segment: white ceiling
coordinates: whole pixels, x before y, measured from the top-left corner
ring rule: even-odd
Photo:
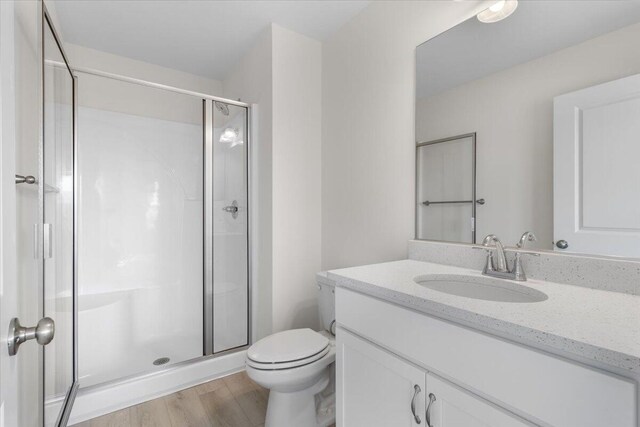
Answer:
[[[321,41],[326,39],[368,5],[369,1],[223,1],[161,0],[151,1],[59,0],[54,3],[63,36],[67,42],[143,61],[219,80],[224,79],[244,53],[252,46],[260,33],[273,23]]]
[[[417,47],[417,98],[427,97],[457,86],[534,59],[629,25],[640,22],[640,1],[636,0],[559,0],[551,1],[521,0],[514,14],[502,21],[492,24],[483,24],[474,17]]]

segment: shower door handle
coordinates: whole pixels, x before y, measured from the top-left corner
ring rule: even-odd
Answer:
[[[236,200],[233,200],[232,204],[228,206],[223,207],[222,210],[231,214],[234,219],[236,219],[238,215],[239,207],[238,209],[238,204]]]

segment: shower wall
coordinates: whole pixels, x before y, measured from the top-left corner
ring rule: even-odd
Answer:
[[[201,356],[203,352],[203,142],[202,99],[125,82],[80,73],[79,84],[78,156],[80,205],[79,210],[79,367],[80,381],[83,387],[137,374]]]

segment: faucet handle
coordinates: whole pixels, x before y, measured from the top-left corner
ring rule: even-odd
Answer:
[[[537,239],[533,232],[527,231],[521,236],[516,246],[518,248],[523,249],[528,241],[531,242],[536,241]]]
[[[485,266],[483,270],[483,274],[487,274],[486,273],[491,271],[495,271],[493,256],[493,252],[487,248],[486,253],[486,259]]]
[[[527,280],[522,264],[520,251],[516,251],[512,273],[513,273],[513,279],[517,281],[525,281]],[[521,237],[519,241],[516,246],[519,249],[524,249],[527,242],[532,241],[536,241],[536,236],[532,232],[526,231]],[[539,255],[538,253],[534,255]]]
[[[512,273],[513,275],[513,280],[520,281],[526,281],[527,279],[522,265],[521,258],[521,254],[520,252],[516,252],[513,267]]]

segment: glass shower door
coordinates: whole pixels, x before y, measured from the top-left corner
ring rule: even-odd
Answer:
[[[44,315],[55,322],[55,337],[44,349],[44,426],[66,425],[74,395],[76,383],[74,359],[75,338],[74,329],[75,318],[74,273],[74,80],[46,14],[43,24],[44,53],[43,82],[43,172],[41,186],[44,218],[42,230],[43,239],[42,250],[44,273]]]
[[[247,108],[213,101],[213,204],[212,208],[213,240],[213,352],[216,353],[247,345],[249,341],[248,322],[249,296],[248,275],[248,169]]]

